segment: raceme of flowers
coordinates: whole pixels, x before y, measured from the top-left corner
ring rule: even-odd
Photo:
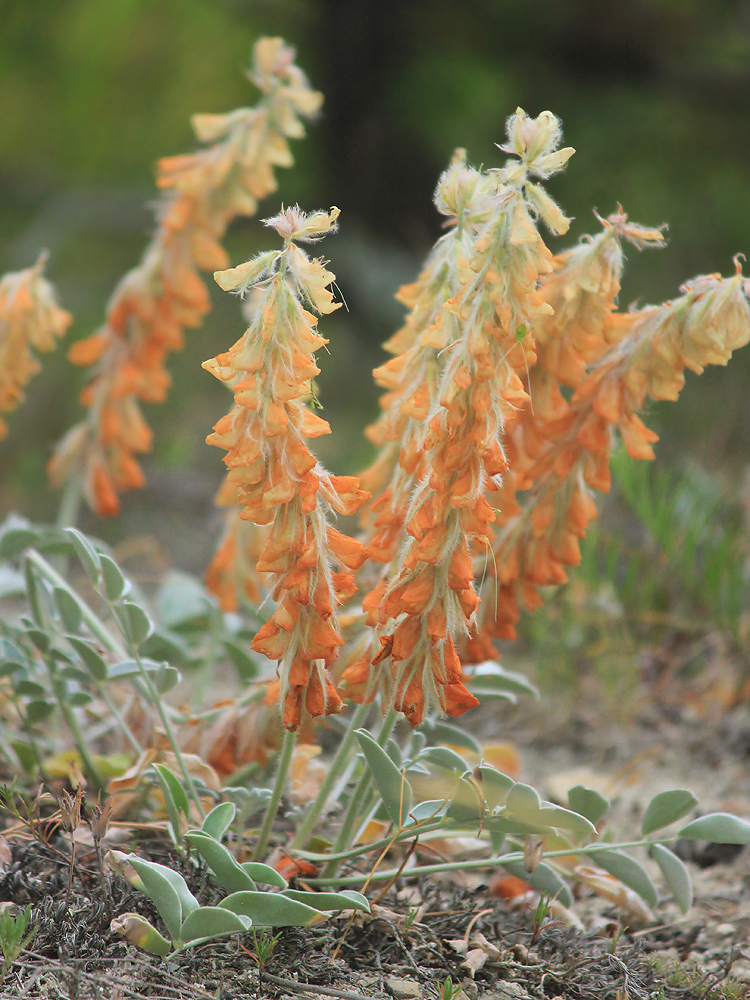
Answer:
[[[502,442],[519,409],[529,401],[522,376],[536,360],[532,330],[551,309],[536,289],[540,276],[551,269],[551,256],[532,221],[538,214],[555,233],[567,232],[568,221],[534,178],[546,179],[564,166],[574,150],[558,148],[562,134],[557,120],[547,112],[532,120],[520,110],[509,120],[507,151],[519,158],[484,177],[462,166],[459,158],[438,189],[438,206],[454,219],[454,231],[443,244],[451,262],[442,268],[443,300],[433,314],[417,299],[407,330],[415,333],[426,318],[426,325],[404,352],[375,372],[379,382],[392,392],[386,399],[386,416],[394,398],[406,401],[411,424],[400,424],[408,436],[399,446],[401,470],[396,470],[390,487],[374,506],[384,508],[370,555],[390,559],[385,573],[363,602],[383,647],[371,664],[391,663],[394,706],[416,726],[427,707],[458,716],[478,702],[466,687],[456,645],[473,627],[479,600],[474,584],[473,553],[489,547],[494,514],[484,493],[508,468]],[[349,667],[343,678],[358,687],[366,665],[363,659]],[[380,421],[383,438],[400,431],[397,421]],[[429,270],[419,284],[429,289]]]
[[[7,426],[1,415],[15,409],[24,398],[24,386],[41,367],[33,351],[48,352],[54,350],[57,340],[65,333],[73,318],[57,304],[54,288],[43,276],[46,255],[42,255],[34,266],[25,270],[6,274],[0,281],[0,439],[7,435]]]
[[[157,229],[139,265],[126,275],[111,298],[104,326],[97,333],[73,345],[69,357],[74,364],[95,367],[81,398],[89,414],[61,440],[49,468],[52,480],[57,484],[80,477],[88,503],[102,517],[118,513],[120,491],[143,486],[144,477],[136,456],[150,450],[153,435],[141,412],[140,403],[163,401],[171,381],[164,365],[167,354],[182,347],[184,329],[199,326],[210,305],[208,291],[199,271],[227,267],[226,254],[219,242],[229,222],[238,215],[253,215],[259,200],[275,190],[274,167],[293,164],[287,139],[305,135],[300,118],[313,116],[321,106],[323,96],[310,88],[303,73],[294,65],[294,51],[278,38],[262,38],[255,45],[249,78],[263,94],[257,107],[239,109],[227,114],[198,114],[191,121],[199,141],[213,144],[195,153],[168,157],[159,161],[157,183],[164,193],[157,208]]]
[[[338,209],[306,215],[293,207],[266,221],[284,240],[283,250],[267,252],[238,267],[216,273],[215,278],[224,290],[256,290],[253,318],[245,334],[230,350],[203,364],[206,369],[232,387],[235,402],[231,411],[217,423],[207,442],[226,450],[227,481],[235,491],[243,520],[268,526],[256,571],[271,574],[274,611],[253,639],[252,648],[278,662],[278,688],[285,728],[296,731],[305,711],[311,718],[339,711],[343,704],[329,672],[343,643],[338,622],[338,608],[356,592],[353,572],[364,560],[363,546],[328,523],[331,511],[350,516],[369,496],[354,477],[329,475],[310,452],[306,439],[330,432],[329,424],[314,413],[307,402],[313,392],[311,381],[319,372],[314,353],[328,342],[317,331],[317,318],[309,309],[325,315],[338,308],[329,287],[334,277],[321,260],[309,258],[296,242],[317,240],[335,228]]]
[[[750,341],[750,309],[747,302],[748,284],[737,267],[736,275],[725,279],[717,275],[700,276],[682,287],[682,295],[672,302],[628,313],[612,325],[612,345],[584,375],[568,404],[537,426],[526,441],[520,427],[517,434],[520,476],[513,481],[516,488],[527,491],[519,506],[507,490],[503,496],[505,513],[488,563],[476,660],[492,647],[485,637],[513,637],[520,604],[532,610],[541,600],[537,587],[566,582],[565,566],[577,565],[581,559],[578,541],[597,512],[590,490],[608,491],[612,430],[617,428],[631,458],[652,459],[656,436],[637,415],[647,400],[676,399],[684,383],[684,368],[701,373],[707,364],[726,364],[733,351]],[[527,442],[533,437],[531,453]]]

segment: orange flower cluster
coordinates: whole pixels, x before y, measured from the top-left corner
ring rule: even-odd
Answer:
[[[381,417],[365,431],[368,437],[380,449],[376,462],[360,476],[363,486],[379,496],[369,509],[377,515],[368,548],[368,556],[382,563],[389,563],[395,556],[403,535],[403,526],[410,497],[424,470],[425,416],[436,399],[445,357],[443,338],[437,341],[434,335],[446,321],[445,304],[460,291],[463,263],[470,254],[480,218],[486,222],[488,206],[487,178],[465,165],[464,150],[459,150],[438,184],[435,201],[439,211],[446,216],[450,229],[437,243],[417,281],[400,289],[396,298],[411,308],[404,326],[382,346],[395,358],[373,371],[376,381],[388,391],[381,396]]]
[[[228,481],[235,488],[242,519],[268,527],[256,570],[272,575],[275,609],[252,643],[254,649],[279,662],[279,687],[285,728],[297,730],[304,708],[311,717],[338,712],[342,703],[329,672],[342,644],[336,611],[355,591],[353,572],[365,558],[361,544],[334,529],[326,520],[329,510],[352,515],[369,496],[354,477],[331,476],[317,463],[305,440],[330,432],[330,426],[305,404],[312,391],[311,381],[319,372],[313,354],[328,342],[317,333],[317,319],[302,303],[325,315],[338,308],[328,287],[335,277],[320,260],[311,260],[294,241],[315,241],[334,228],[338,209],[306,216],[295,207],[267,221],[285,240],[284,249],[261,255],[246,264],[214,275],[224,290],[258,289],[254,318],[245,334],[229,351],[203,364],[206,369],[233,388],[235,406],[217,423],[207,442],[227,450]]]
[[[530,120],[520,109],[508,122],[508,145],[502,148],[519,157],[500,171],[456,178],[455,190],[469,194],[458,213],[454,240],[456,289],[402,354],[376,371],[376,378],[398,399],[406,401],[408,415],[419,423],[422,431],[401,451],[400,470],[418,477],[405,509],[402,471],[395,471],[391,486],[374,505],[383,509],[376,524],[380,529],[368,551],[377,558],[391,559],[386,574],[362,602],[384,646],[373,664],[390,657],[393,677],[393,705],[416,726],[427,708],[436,707],[448,715],[459,715],[478,702],[466,687],[455,643],[469,633],[480,601],[474,587],[473,555],[478,545],[485,551],[491,543],[494,514],[484,495],[508,468],[502,440],[528,399],[522,377],[536,361],[531,331],[551,309],[536,289],[540,275],[551,270],[551,255],[535,228],[534,218],[541,217],[554,232],[564,233],[569,225],[559,209],[532,177],[546,178],[562,168],[574,151],[557,149],[561,135],[558,121],[548,112]],[[442,356],[438,370],[417,384],[415,374],[424,370],[425,347]],[[356,689],[369,666],[365,658],[349,667],[342,677]],[[466,229],[470,238],[464,256],[458,234]],[[390,433],[398,433],[398,423],[392,422]],[[406,329],[420,321],[414,315]]]
[[[89,412],[87,418],[73,428],[59,444],[49,468],[54,483],[81,476],[87,501],[102,517],[119,511],[119,491],[143,486],[143,474],[135,456],[150,450],[153,436],[141,412],[140,403],[163,401],[170,382],[164,365],[168,353],[182,347],[184,328],[197,326],[210,307],[208,293],[199,271],[227,267],[226,255],[219,242],[232,218],[255,213],[258,200],[275,190],[274,167],[293,164],[287,140],[305,134],[299,116],[310,117],[321,107],[322,95],[310,89],[304,74],[294,65],[294,51],[278,38],[263,38],[255,46],[249,79],[263,92],[258,107],[214,115],[195,115],[192,122],[199,141],[214,144],[196,153],[165,158],[159,162],[157,184],[165,191],[158,208],[158,228],[139,265],[123,279],[111,299],[105,324],[96,334],[74,345],[69,355],[74,364],[97,367],[81,398]]]
[[[579,541],[597,512],[590,490],[608,491],[612,430],[617,427],[631,458],[653,459],[652,443],[658,438],[637,416],[647,399],[676,399],[683,385],[685,367],[699,373],[709,364],[726,364],[733,351],[750,341],[750,310],[747,299],[750,290],[737,265],[737,274],[726,280],[717,275],[702,276],[684,285],[677,301],[605,318],[601,345],[593,350],[593,365],[579,374],[576,389],[569,403],[560,397],[546,415],[538,413],[517,429],[514,440],[515,477],[508,479],[502,491],[503,521],[489,562],[481,628],[468,657],[483,659],[492,647],[488,637],[514,638],[520,604],[532,609],[541,602],[537,587],[566,582],[565,567],[580,562]],[[612,217],[613,229],[636,241],[657,242],[658,232],[624,228],[624,216]],[[515,496],[517,490],[528,491],[521,505]]]
[[[34,266],[25,270],[6,274],[0,281],[0,414],[12,411],[24,398],[24,386],[40,367],[32,349],[47,353],[55,348],[56,340],[64,334],[72,320],[71,315],[58,306],[53,288],[43,275],[46,257],[43,253]],[[7,435],[7,425],[0,416],[0,440]]]

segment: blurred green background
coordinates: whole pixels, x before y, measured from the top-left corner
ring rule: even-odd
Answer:
[[[75,321],[62,349],[45,359],[44,370],[29,386],[27,402],[10,418],[11,434],[0,446],[0,514],[14,507],[37,519],[54,517],[58,499],[46,484],[45,467],[53,444],[78,417],[82,373],[65,362],[65,345],[97,328],[117,279],[138,260],[152,228],[153,164],[159,156],[195,149],[188,118],[194,111],[221,111],[252,103],[256,94],[241,73],[260,34],[280,34],[297,47],[299,63],[326,99],[321,117],[294,146],[295,168],[279,172],[280,191],[263,206],[262,217],[275,213],[281,201],[309,208],[340,206],[342,230],[323,247],[349,307],[320,323],[330,342],[319,393],[335,434],[317,442],[322,459],[337,472],[356,471],[370,455],[360,431],[377,410],[370,370],[382,357],[377,346],[398,325],[402,310],[391,298],[399,284],[412,279],[441,225],[431,199],[436,179],[456,146],[465,146],[473,163],[499,166],[505,118],[519,105],[534,116],[547,107],[563,119],[565,143],[578,149],[565,174],[551,181],[549,189],[575,221],[559,249],[595,227],[591,209],[607,215],[620,202],[633,220],[649,225],[669,222],[667,250],[630,254],[621,302],[655,302],[673,296],[686,278],[707,271],[731,272],[733,254],[750,251],[750,2],[742,0],[632,0],[617,4],[585,0],[549,0],[542,4],[491,0],[182,0],[6,0],[0,3],[0,262],[3,271],[29,266],[44,246],[52,252],[48,272]],[[123,516],[109,525],[87,516],[83,526],[115,542],[135,533],[155,537],[166,558],[198,571],[205,565],[220,524],[210,502],[222,474],[221,453],[203,440],[229,402],[222,386],[200,369],[200,362],[231,345],[244,329],[235,301],[215,290],[215,307],[202,330],[188,332],[186,350],[171,360],[174,388],[167,405],[145,410],[156,433],[156,451],[145,460],[149,489],[125,496]],[[744,351],[729,366],[689,380],[679,404],[654,407],[649,422],[663,435],[658,457],[665,463],[700,462],[713,473],[739,478],[745,469],[750,433],[750,351]],[[267,246],[269,234],[256,219],[234,224],[226,242],[234,263]]]

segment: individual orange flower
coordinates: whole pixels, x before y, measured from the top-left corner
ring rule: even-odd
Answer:
[[[278,38],[263,38],[255,44],[250,78],[263,95],[256,108],[239,109],[228,114],[193,116],[193,126],[199,141],[212,144],[196,153],[165,158],[159,161],[157,183],[164,192],[157,208],[158,228],[139,265],[125,276],[111,298],[104,326],[92,336],[73,345],[69,358],[76,364],[96,367],[81,397],[89,415],[62,439],[50,465],[50,477],[57,484],[81,476],[87,501],[102,517],[118,513],[120,491],[142,486],[144,479],[136,456],[151,450],[152,434],[140,411],[141,402],[162,402],[171,382],[164,365],[168,353],[182,347],[184,329],[199,325],[210,306],[208,291],[199,272],[226,267],[228,261],[219,241],[233,217],[254,214],[259,200],[275,190],[274,167],[293,164],[287,140],[305,134],[300,119],[317,113],[323,97],[310,88],[303,74],[294,64],[294,51]]]
[[[6,274],[0,281],[0,414],[11,412],[24,398],[24,387],[31,377],[38,372],[40,366],[33,351],[48,352],[54,350],[57,339],[64,334],[72,320],[71,315],[58,306],[53,286],[42,276],[47,254],[42,254],[34,266],[25,270]],[[0,440],[7,435],[7,426],[0,415]]]
[[[317,318],[305,305],[327,314],[338,308],[328,289],[335,277],[320,260],[311,260],[293,241],[318,239],[335,228],[338,209],[307,215],[292,207],[266,222],[284,237],[284,249],[261,255],[243,265],[216,273],[216,281],[226,290],[257,289],[252,321],[244,336],[227,352],[205,363],[204,367],[232,388],[236,405],[206,440],[226,451],[227,481],[235,492],[243,520],[267,527],[257,564],[257,572],[268,573],[275,610],[253,639],[253,648],[278,662],[283,723],[288,730],[297,730],[304,712],[313,717],[336,712],[343,706],[329,671],[342,645],[337,610],[355,590],[353,572],[364,560],[362,545],[333,528],[327,521],[329,511],[352,515],[369,496],[354,477],[332,476],[318,464],[305,440],[329,431],[328,425],[308,408],[312,378],[319,373],[314,352],[328,342],[317,333]]]

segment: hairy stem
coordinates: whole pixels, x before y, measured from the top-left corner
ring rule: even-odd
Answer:
[[[347,847],[359,820],[363,803],[369,791],[372,778],[369,768],[366,764],[348,804],[343,820],[341,828],[332,849],[332,854],[336,855]],[[381,747],[385,746],[395,724],[398,714],[394,709],[390,709],[383,722],[378,738],[378,743]],[[324,877],[329,878],[333,877],[338,869],[337,857],[332,857],[324,871]]]
[[[370,709],[370,704],[359,704],[351,717],[350,721],[335,755],[329,766],[324,780],[314,801],[310,806],[292,841],[290,846],[292,850],[303,847],[310,835],[320,814],[326,803],[333,787],[349,757],[355,735],[355,730],[362,726]]]
[[[256,860],[260,859],[266,850],[285,784],[296,740],[296,732],[286,730],[283,745],[279,756],[277,770],[272,795],[267,808],[253,855]]]

